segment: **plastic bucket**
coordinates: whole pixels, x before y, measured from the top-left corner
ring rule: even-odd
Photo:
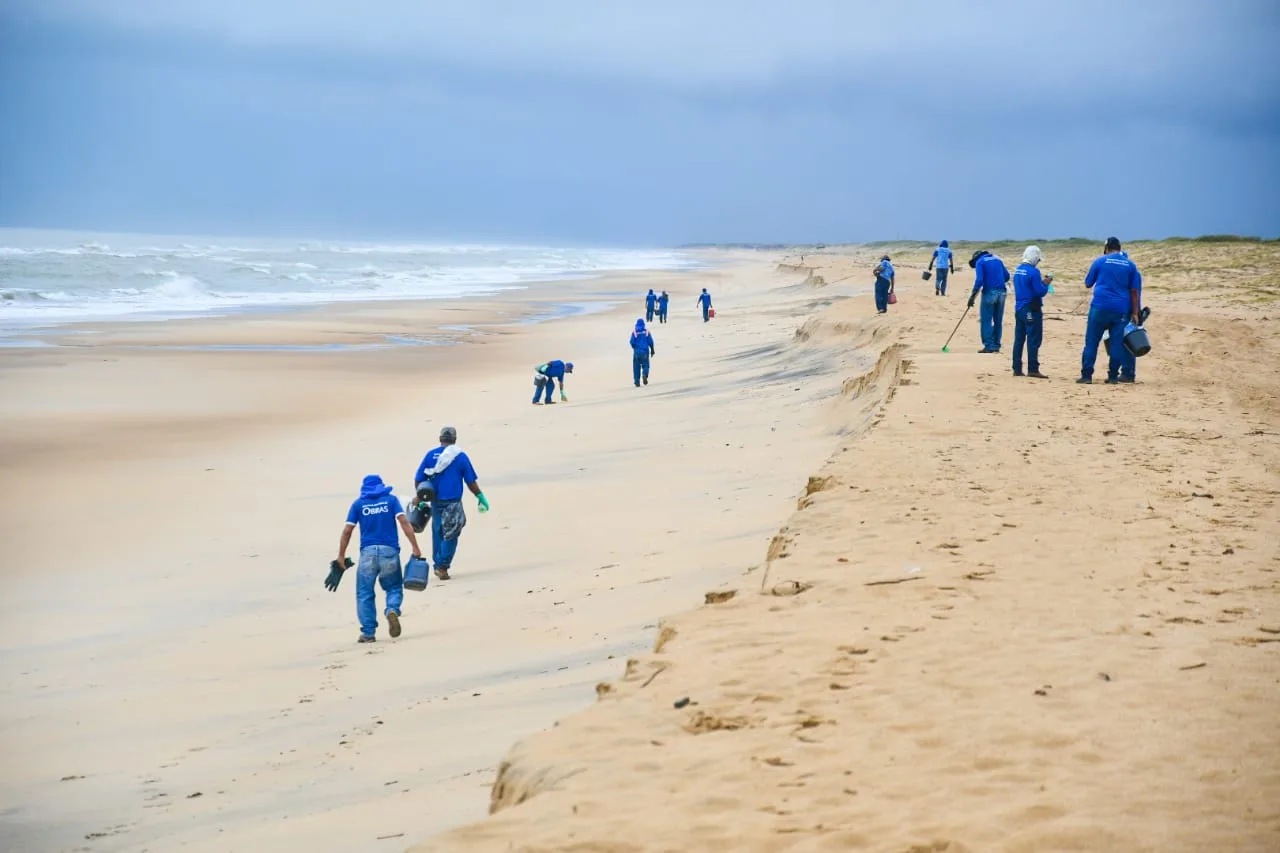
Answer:
[[[930,280],[932,276],[931,271],[925,269],[922,273],[922,279],[926,281]]]
[[[1130,325],[1123,339],[1123,345],[1128,352],[1135,357],[1140,357],[1149,353],[1151,349],[1150,339],[1143,327]]]
[[[709,309],[708,312],[708,317],[711,318],[715,318],[716,314],[716,313],[714,309]]]
[[[428,584],[429,566],[425,559],[411,556],[405,565],[404,574],[404,588],[409,590],[418,591],[425,590]]]

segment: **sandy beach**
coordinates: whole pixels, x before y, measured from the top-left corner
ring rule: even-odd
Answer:
[[[797,491],[838,441],[825,405],[862,354],[832,346],[794,359],[787,344],[820,295],[767,267],[732,264],[702,275],[634,274],[539,287],[493,300],[353,305],[202,320],[84,326],[52,339],[71,346],[0,351],[4,533],[10,561],[2,597],[5,771],[0,782],[5,850],[393,850],[484,815],[496,766],[512,742],[592,703],[595,683],[614,676],[624,659],[650,646],[656,622],[757,563]],[[379,472],[405,495],[415,466],[444,423],[456,426],[494,508],[486,517],[472,512],[451,581],[407,596],[401,639],[358,648],[352,579],[332,595],[321,587],[346,511],[364,473]],[[646,288],[667,288],[674,296],[671,323],[657,328],[652,385],[632,388],[628,334]],[[555,356],[576,361],[566,406],[530,406],[532,367]],[[733,306],[704,326],[693,302],[702,285]],[[450,345],[387,346],[388,336],[421,338]]]
[[[16,851],[577,851],[1271,851],[1280,847],[1280,333],[1275,244],[1130,246],[1144,272],[1156,351],[1140,362],[1137,386],[1076,386],[1086,292],[1079,283],[1097,248],[1045,244],[1046,268],[1059,274],[1042,356],[1047,382],[1010,377],[1011,316],[1002,355],[980,355],[972,312],[946,354],[939,349],[961,312],[973,275],[959,270],[945,299],[918,277],[929,250],[894,248],[900,301],[886,318],[873,314],[869,270],[880,248],[717,253],[710,272],[614,275],[474,301],[351,305],[218,319],[81,326],[71,346],[0,351],[0,504],[11,567],[4,572],[2,847]],[[445,423],[456,426],[494,509],[469,518],[452,579],[406,596],[403,637],[358,647],[352,578],[331,595],[320,584],[360,477],[378,472],[406,496],[411,470]],[[633,389],[626,337],[648,286],[672,292],[672,322],[656,327],[652,385]],[[565,406],[530,407],[532,365],[557,356],[577,363]],[[704,325],[692,302],[708,286],[720,316]]]
[[[1139,363],[1139,385],[1077,387],[1085,294],[1080,281],[1097,248],[1045,245],[1046,268],[1059,274],[1042,359],[1049,381],[1013,378],[1006,354],[979,356],[976,323],[966,321],[947,355],[939,350],[962,308],[973,274],[957,274],[950,298],[937,297],[908,255],[896,248],[900,302],[887,318],[874,318],[867,295],[834,302],[797,326],[790,357],[834,343],[873,354],[873,369],[848,372],[827,411],[846,432],[838,448],[812,475],[756,569],[718,586],[707,582],[704,606],[665,619],[653,649],[600,686],[598,704],[517,745],[504,760],[492,792],[493,817],[414,847],[415,853],[717,851],[1273,851],[1280,845],[1280,444],[1280,319],[1276,246],[1180,244],[1129,247],[1144,271],[1157,351]],[[879,249],[783,258],[786,271],[833,283],[864,278]]]

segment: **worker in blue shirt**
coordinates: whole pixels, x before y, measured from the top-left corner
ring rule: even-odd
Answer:
[[[1015,296],[1015,336],[1012,359],[1013,376],[1023,376],[1023,349],[1025,344],[1027,352],[1027,377],[1043,379],[1048,377],[1041,373],[1038,355],[1043,337],[1043,298],[1048,295],[1049,289],[1038,267],[1043,258],[1041,249],[1035,245],[1027,247],[1022,256],[1022,261],[1016,269],[1012,278]]]
[[[986,354],[999,352],[1001,348],[1004,310],[1007,294],[1007,284],[1010,280],[1010,275],[1001,259],[987,250],[978,250],[970,259],[969,266],[975,270],[975,282],[967,307],[972,308],[980,291],[982,295],[980,310],[980,326],[983,348],[980,352]]]
[[[704,323],[709,321],[709,316],[712,305],[711,297],[706,288],[703,288],[697,300],[702,312]]]
[[[653,322],[658,298],[653,289],[649,289],[645,299],[646,315],[645,319],[649,322]]]
[[[1125,383],[1131,383],[1136,381],[1136,357],[1126,348],[1122,345],[1120,350],[1121,362],[1119,373],[1119,381]],[[1142,276],[1135,264],[1135,278],[1136,288],[1141,294],[1142,286]],[[1108,357],[1112,354],[1110,334],[1103,341]],[[1140,316],[1144,321],[1149,309],[1142,309]],[[1127,252],[1121,251],[1120,256],[1127,259]]]
[[[888,254],[882,256],[874,270],[875,280],[874,293],[875,303],[878,313],[882,314],[887,313],[889,302],[889,296],[893,292],[895,284],[895,271]]]
[[[656,355],[653,338],[646,328],[644,320],[638,319],[630,338],[630,344],[633,354],[633,378],[635,387],[640,387],[642,381],[646,386],[649,380],[650,362],[650,357]]]
[[[930,261],[928,269],[932,270],[936,262],[937,268],[935,282],[935,295],[945,296],[948,278],[948,272],[954,273],[954,255],[947,240],[942,240],[939,245],[934,251]]]
[[[1119,238],[1111,237],[1105,242],[1104,253],[1093,262],[1085,278],[1085,287],[1093,290],[1082,355],[1081,377],[1076,382],[1083,384],[1091,384],[1098,351],[1104,332],[1108,334],[1111,342],[1107,383],[1134,382],[1134,365],[1123,344],[1126,324],[1131,321],[1138,324],[1141,310],[1141,293],[1142,281],[1136,265],[1123,253]],[[1127,368],[1121,376],[1122,368]]]
[[[375,582],[381,585],[386,597],[385,616],[388,622],[390,636],[394,638],[401,634],[400,615],[404,592],[398,533],[402,531],[410,543],[414,557],[421,557],[419,545],[399,500],[378,475],[368,475],[363,480],[359,497],[350,505],[338,547],[338,558],[330,564],[330,573],[325,583],[327,589],[335,592],[347,565],[346,553],[354,529],[358,526],[360,531],[360,548],[356,585],[357,613],[361,630],[358,643],[376,642],[377,619],[375,601]]]
[[[665,290],[658,296],[658,319],[659,323],[663,324],[667,323],[669,299],[669,294]]]
[[[428,452],[414,473],[414,481],[420,497],[430,494],[434,574],[441,580],[450,580],[449,572],[456,554],[459,536],[467,523],[462,503],[464,485],[477,499],[479,511],[483,514],[489,511],[490,506],[478,483],[477,475],[468,455],[457,447],[457,433],[455,427],[445,426],[439,434],[440,446]]]
[[[567,398],[564,388],[565,375],[574,372],[574,363],[560,360],[553,360],[536,367],[534,377],[535,392],[532,403],[536,405],[540,403],[540,398],[545,390],[545,401],[547,405],[554,404],[553,395],[556,385],[556,380],[560,381],[560,398],[562,402],[567,402]]]

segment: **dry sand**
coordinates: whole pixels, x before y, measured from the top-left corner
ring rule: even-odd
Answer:
[[[492,792],[493,817],[413,847],[415,853],[718,851],[1280,851],[1280,246],[1172,244],[1130,247],[1145,272],[1156,352],[1139,362],[1139,384],[1076,386],[1086,293],[1079,282],[1096,249],[1046,245],[1046,267],[1060,274],[1041,356],[1048,382],[1011,377],[1012,316],[1006,318],[1005,355],[979,355],[976,324],[967,320],[949,354],[939,352],[973,280],[964,269],[944,300],[918,277],[929,250],[897,251],[901,301],[887,318],[873,317],[868,296],[833,302],[799,323],[785,358],[798,364],[834,347],[870,353],[873,368],[848,371],[826,415],[847,434],[825,464],[805,468],[803,445],[787,445],[787,471],[814,475],[756,569],[720,585],[704,574],[707,604],[664,621],[654,647],[600,685],[598,704],[517,745],[504,760]],[[818,293],[843,295],[868,281],[874,251],[829,252],[785,259],[780,273]],[[1001,252],[1012,268],[1021,246]],[[677,551],[672,568],[692,562]]]
[[[825,297],[757,264],[696,275],[634,275],[548,286],[480,303],[380,304],[197,321],[85,326],[58,348],[0,351],[0,522],[6,557],[2,578],[0,851],[133,851],[392,850],[485,815],[497,762],[514,741],[592,703],[595,685],[651,644],[655,623],[758,562],[795,495],[839,440],[827,403],[863,356],[840,345],[790,352],[793,330]],[[412,470],[444,424],[455,424],[494,509],[471,517],[450,582],[407,594],[401,639],[358,647],[352,577],[332,595],[321,584],[361,476],[377,471],[406,495]],[[651,285],[672,292],[672,322],[657,329],[652,385],[632,388],[627,338],[643,293]],[[531,407],[533,365],[557,356],[577,362],[566,405]],[[704,284],[725,307],[714,323],[702,324],[693,301]],[[598,313],[536,324],[567,302]],[[385,347],[387,334],[453,345]]]

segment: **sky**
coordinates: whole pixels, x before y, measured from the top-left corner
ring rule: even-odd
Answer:
[[[1276,0],[974,0],[964,3],[935,0],[456,0],[0,0],[0,226],[160,233],[638,245],[702,242],[816,242],[1121,236],[1123,240],[1216,232],[1280,236],[1280,8]]]

